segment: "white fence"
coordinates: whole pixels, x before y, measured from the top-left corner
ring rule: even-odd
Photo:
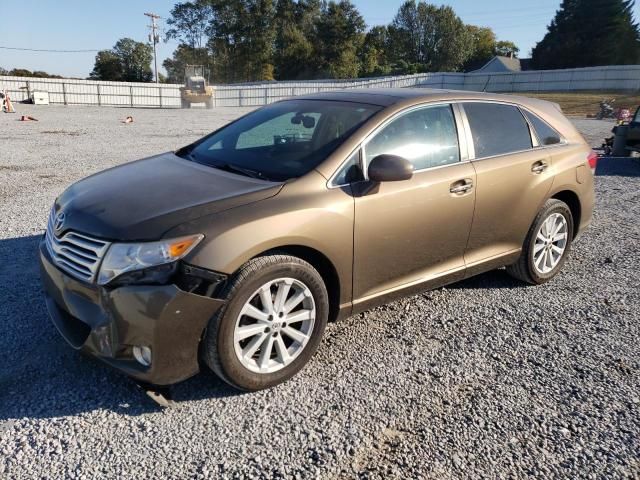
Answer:
[[[640,90],[640,65],[632,65],[560,70],[532,71],[509,73],[433,73],[365,79],[282,82],[264,82],[248,84],[222,85],[214,86],[214,106],[258,106],[294,96],[331,90],[357,88],[389,88],[406,87],[439,88],[474,91],[511,92],[576,91],[584,90],[597,91]],[[13,99],[19,101],[26,100],[32,91],[47,91],[51,103],[70,105],[93,105],[167,108],[180,106],[180,85],[166,84],[116,82],[64,79],[48,79],[0,76],[0,90],[5,88]]]

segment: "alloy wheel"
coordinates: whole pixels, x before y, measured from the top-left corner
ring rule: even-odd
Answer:
[[[234,332],[234,347],[237,358],[246,369],[257,373],[273,373],[291,364],[302,352],[309,342],[314,326],[316,315],[315,301],[309,288],[299,280],[291,278],[281,278],[267,282],[252,294],[244,305],[236,321]]]
[[[536,236],[533,251],[533,261],[534,267],[539,274],[547,274],[555,269],[563,257],[566,250],[568,239],[568,224],[566,219],[561,213],[554,213],[548,217],[542,224]]]

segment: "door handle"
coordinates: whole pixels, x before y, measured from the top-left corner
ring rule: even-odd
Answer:
[[[473,188],[473,182],[466,180],[461,180],[454,183],[450,186],[450,193],[460,195],[467,192]]]
[[[543,161],[538,161],[533,164],[531,170],[534,174],[540,174],[544,172],[548,167],[547,163]]]

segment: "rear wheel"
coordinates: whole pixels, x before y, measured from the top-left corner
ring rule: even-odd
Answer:
[[[204,339],[203,350],[205,363],[226,382],[239,389],[251,391],[272,387],[287,380],[300,371],[316,351],[327,323],[328,313],[328,295],[322,278],[312,266],[299,258],[285,255],[272,255],[256,258],[245,264],[229,282],[222,295],[228,300],[224,307],[211,319]]]
[[[550,280],[558,274],[562,267],[570,250],[573,237],[573,219],[570,208],[563,202],[555,199],[550,199],[544,205],[529,231],[520,257],[516,263],[507,267],[507,272],[514,277],[526,282],[534,284],[541,284]]]
[[[190,102],[187,101],[183,99],[181,101],[181,108],[186,109],[190,108]]]
[[[205,103],[207,109],[213,109],[214,105],[213,104],[213,98],[211,97],[207,99]]]

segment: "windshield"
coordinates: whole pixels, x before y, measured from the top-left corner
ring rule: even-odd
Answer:
[[[193,145],[178,152],[179,156],[203,164],[240,174],[273,181],[282,181],[304,175],[317,166],[360,126],[382,108],[373,105],[345,102],[309,100],[290,100],[273,104],[258,110],[221,129]]]

